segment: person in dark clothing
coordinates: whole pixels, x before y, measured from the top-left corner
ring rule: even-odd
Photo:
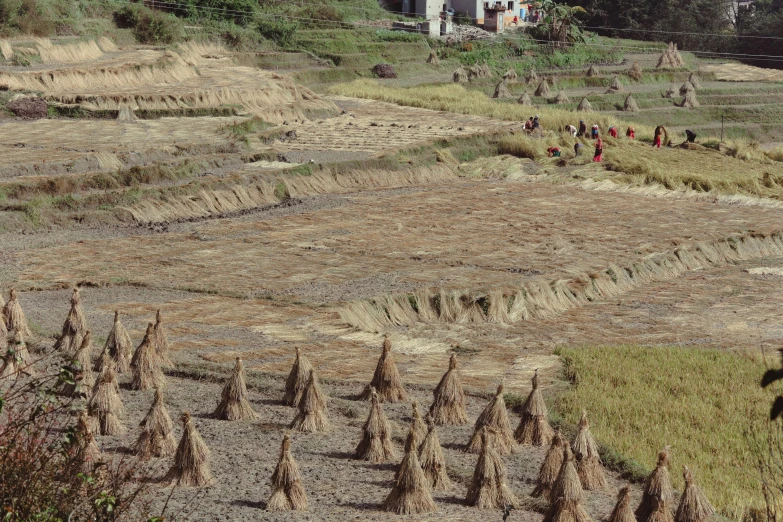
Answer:
[[[533,120],[533,130],[539,129],[541,128],[538,115],[537,117],[536,115]]]
[[[686,134],[687,142],[692,143],[694,143],[697,136],[696,133],[690,130],[686,130],[685,132]]]
[[[574,145],[574,150],[575,156],[580,156],[581,154],[583,145],[581,143],[577,142]]]
[[[578,132],[578,136],[583,136],[587,137],[588,135],[587,127],[584,121],[585,120],[580,120],[579,125]]]

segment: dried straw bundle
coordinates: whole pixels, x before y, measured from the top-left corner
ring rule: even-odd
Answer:
[[[29,352],[28,348],[23,336],[22,332],[18,330],[14,330],[11,339],[10,343],[8,343],[9,347],[15,352],[16,360],[20,367],[26,374],[31,375],[35,373],[34,369],[30,366],[33,362],[32,357]]]
[[[431,488],[438,491],[447,491],[451,486],[451,482],[447,474],[445,461],[437,432],[434,425],[430,424],[428,431],[421,446],[419,456],[422,468]]]
[[[495,395],[479,416],[475,424],[474,433],[467,447],[466,451],[473,453],[479,453],[482,449],[481,434],[484,427],[489,429],[492,440],[493,446],[498,453],[502,455],[513,453],[516,448],[516,444],[513,432],[510,425],[507,411],[503,396],[504,388],[503,384],[500,384]]]
[[[130,367],[130,360],[133,354],[133,347],[131,339],[127,331],[119,318],[119,312],[115,311],[114,321],[113,326],[108,336],[104,350],[113,359],[116,373],[124,373],[129,371]]]
[[[426,63],[434,65],[438,65],[439,64],[439,60],[437,54],[434,50],[430,50]]]
[[[594,65],[591,65],[587,71],[586,74],[587,77],[595,77],[600,76],[600,72],[598,68]]]
[[[175,483],[182,486],[195,486],[199,487],[211,484],[213,479],[208,466],[209,450],[193,424],[189,412],[184,412],[181,419],[184,429],[183,434],[177,447],[172,467],[162,479],[162,482]]]
[[[246,386],[245,371],[241,358],[237,357],[234,369],[231,376],[223,388],[222,393],[221,400],[214,413],[214,417],[218,419],[231,421],[242,420],[251,420],[258,419],[259,415],[254,411],[248,399],[248,394]]]
[[[452,354],[449,363],[449,368],[443,376],[433,392],[434,398],[428,414],[435,425],[463,425],[467,423],[468,419],[465,407],[465,396],[457,366],[457,359],[456,354]]]
[[[7,349],[5,353],[2,357],[0,372],[0,381],[16,377],[19,373],[19,366],[15,352],[11,349]]]
[[[628,73],[629,77],[630,77],[637,81],[641,79],[643,75],[642,70],[638,62],[634,61],[631,68]]]
[[[417,457],[417,448],[418,444],[414,433],[410,431],[408,435],[405,448],[405,453],[396,477],[394,486],[384,502],[383,510],[400,514],[417,514],[435,511],[436,506],[431,496],[429,484]]]
[[[609,88],[606,92],[608,94],[623,92],[624,90],[622,83],[620,81],[618,76],[614,76]]]
[[[545,517],[543,522],[592,522],[592,520],[582,505],[584,495],[578,474],[573,463],[573,456],[567,445],[563,449],[563,463],[552,493],[553,505]]]
[[[8,330],[18,331],[28,338],[32,336],[26,317],[22,308],[18,301],[18,298],[15,289],[11,288],[9,300],[2,308],[2,314],[5,320],[5,323]]]
[[[679,88],[679,94],[684,97],[687,93],[695,91],[694,86],[688,81],[687,81]]]
[[[326,407],[327,399],[321,390],[318,381],[315,371],[311,368],[307,386],[301,400],[298,405],[298,413],[291,424],[291,428],[303,432],[319,432],[326,431],[330,428],[326,413]]]
[[[512,93],[508,90],[507,81],[504,79],[498,83],[492,96],[492,98],[509,98],[513,97]]]
[[[302,355],[299,347],[295,347],[296,357],[293,365],[286,382],[285,395],[283,401],[284,405],[296,407],[299,403],[306,387],[312,366],[306,357]]]
[[[466,83],[469,81],[468,72],[462,67],[460,67],[454,71],[452,78],[454,83]]]
[[[630,486],[626,486],[621,488],[617,496],[617,502],[607,522],[636,522],[635,516],[630,506]]]
[[[650,475],[647,480],[641,503],[635,511],[636,518],[640,522],[672,522],[671,508],[674,498],[674,492],[672,487],[668,470],[668,460],[669,456],[668,447],[659,452],[658,461],[656,467]]]
[[[161,366],[165,368],[173,368],[174,365],[169,356],[170,345],[164,330],[162,318],[160,310],[157,310],[156,315],[156,321],[154,327],[153,336],[155,348]]]
[[[637,103],[633,97],[629,94],[626,99],[624,105],[624,111],[631,112],[637,112],[639,111],[639,107]]]
[[[672,62],[675,67],[681,67],[685,65],[685,62],[678,50],[677,44],[670,42],[669,46],[669,50],[672,58]]]
[[[480,78],[491,78],[492,76],[492,72],[491,68],[487,62],[483,62],[485,63],[478,65],[479,77]]]
[[[156,389],[153,402],[147,414],[140,424],[143,429],[134,447],[135,454],[139,457],[145,459],[169,456],[175,452],[177,444],[172,432],[173,424],[164,403],[161,389]]]
[[[422,443],[428,432],[427,426],[422,419],[421,415],[419,410],[417,401],[412,401],[412,411],[411,424],[410,428],[414,433],[416,437],[416,440]]]
[[[525,79],[528,84],[538,81],[539,78],[536,71],[534,67],[532,67],[528,74],[527,74]]]
[[[86,322],[80,300],[80,296],[78,288],[74,288],[71,300],[71,307],[62,328],[62,332],[55,345],[55,349],[69,353],[75,352],[81,344],[86,328]]]
[[[593,110],[592,106],[586,96],[581,101],[577,107],[577,111],[579,111],[588,112]]]
[[[81,464],[82,473],[89,474],[93,472],[95,464],[99,460],[101,453],[93,434],[92,430],[90,426],[90,422],[86,412],[82,411],[79,417],[77,426],[78,440],[78,459]]]
[[[523,92],[523,93],[516,102],[524,106],[532,106],[532,100],[530,96],[527,92]]]
[[[549,96],[550,92],[550,87],[548,82],[545,77],[540,83],[534,93],[535,96],[540,97],[545,97]]]
[[[689,76],[687,81],[692,85],[694,89],[700,89],[701,85],[699,80],[695,73],[691,72]]]
[[[279,460],[271,479],[272,487],[272,493],[266,507],[267,511],[289,511],[294,510],[298,511],[307,509],[307,497],[301,482],[301,477],[296,463],[290,451],[290,437],[286,434],[282,441]]]
[[[356,448],[355,453],[355,458],[369,461],[373,463],[381,463],[396,459],[396,455],[390,435],[391,431],[387,418],[377,395],[373,387],[372,392],[372,403],[369,415],[363,427],[362,438]]]
[[[595,490],[600,489],[606,486],[605,472],[602,464],[600,458],[597,444],[590,431],[586,411],[583,410],[580,420],[577,434],[571,446],[577,462],[577,469],[583,488],[589,490]]]
[[[0,349],[4,349],[7,347],[8,335],[8,331],[6,325],[5,318],[0,313]],[[1,300],[1,295],[0,298]]]
[[[522,444],[529,444],[535,446],[549,445],[554,435],[554,431],[547,421],[548,411],[539,387],[538,370],[536,370],[532,380],[532,390],[524,404],[522,410],[521,420],[515,432],[516,441]]]
[[[377,364],[375,372],[370,383],[365,389],[361,396],[361,400],[371,400],[371,387],[376,389],[380,400],[386,400],[393,403],[403,401],[407,399],[407,393],[404,388],[397,368],[391,353],[391,343],[388,337],[385,337],[382,348],[382,353]]]
[[[159,365],[159,359],[153,343],[153,323],[149,323],[144,337],[141,343],[136,350],[131,362],[131,367],[133,376],[131,384],[132,389],[137,390],[144,390],[162,387],[164,383],[164,377],[161,369]]]
[[[685,483],[685,488],[678,507],[675,518],[675,522],[707,522],[715,514],[715,510],[701,489],[695,484],[693,476],[688,467],[684,466],[683,476]]]
[[[570,103],[570,100],[563,90],[560,90],[556,96],[553,100],[554,104],[561,104]]]
[[[97,419],[97,426],[101,435],[121,435],[127,430],[118,417],[123,411],[124,407],[118,392],[118,384],[116,380],[116,376],[112,364],[107,364],[98,379],[93,391],[93,394],[88,404],[88,409],[90,417]],[[89,339],[89,333],[85,338]]]
[[[518,79],[518,75],[516,71],[513,69],[508,69],[506,73],[504,73],[503,78],[505,80],[514,82]]]
[[[506,483],[506,470],[501,458],[494,448],[486,428],[481,430],[481,450],[466,497],[466,501],[469,505],[483,509],[501,509],[509,505],[516,506],[519,502]]]
[[[700,106],[700,105],[697,99],[694,90],[686,93],[683,99],[680,103],[680,107],[687,108],[695,108]]]
[[[543,496],[552,503],[552,493],[563,463],[565,443],[558,430],[553,436],[550,447],[540,468],[536,482],[536,486],[532,493],[533,498]]]
[[[673,83],[663,95],[664,98],[672,98],[677,95],[677,90],[674,84]]]
[[[74,378],[74,384],[66,383],[63,389],[63,394],[70,396],[77,394],[88,394],[95,383],[95,377],[93,370],[91,355],[92,350],[91,335],[91,331],[86,331],[79,348],[72,360],[71,364],[75,371]]]

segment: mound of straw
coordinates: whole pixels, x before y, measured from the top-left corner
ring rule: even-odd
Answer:
[[[624,88],[620,81],[618,76],[614,76],[609,88],[606,92],[608,94],[623,92]]]
[[[154,332],[152,323],[148,323],[148,326],[144,338],[136,350],[131,362],[132,377],[131,388],[135,390],[144,390],[162,387],[164,384],[164,376],[159,364],[158,354],[155,348],[153,340]]]
[[[419,410],[417,401],[412,401],[412,410],[411,425],[410,429],[414,432],[417,441],[422,442],[426,436],[428,431],[427,426],[424,422],[422,418]]]
[[[426,435],[420,449],[420,453],[419,457],[422,468],[431,488],[437,491],[445,491],[451,488],[451,482],[447,474],[445,461],[437,432],[434,424],[430,424]]]
[[[637,103],[633,97],[629,94],[625,100],[624,105],[624,111],[629,112],[638,112],[639,108]]]
[[[8,330],[6,324],[5,318],[0,314],[0,349],[3,349],[7,347],[8,335]],[[0,296],[0,300],[2,300],[2,296]]]
[[[271,485],[272,493],[266,507],[267,511],[299,511],[307,509],[307,497],[301,482],[301,478],[298,467],[290,451],[290,436],[286,433],[281,444],[280,455],[277,465],[271,479]]]
[[[91,333],[86,331],[79,348],[71,361],[71,365],[74,375],[74,379],[72,383],[65,383],[62,389],[62,393],[67,396],[75,396],[80,395],[89,396],[92,388],[95,382],[95,377],[93,372],[92,357],[92,350]]]
[[[469,80],[468,73],[463,67],[459,67],[459,68],[455,70],[452,76],[453,82],[458,83],[467,83]]]
[[[360,398],[363,400],[371,400],[371,388],[375,388],[380,399],[393,403],[403,401],[407,399],[407,393],[403,387],[400,375],[393,358],[391,351],[391,341],[385,336],[382,347],[382,353],[377,364],[375,372],[371,381],[362,394]]]
[[[113,326],[107,338],[104,350],[113,359],[116,373],[125,373],[129,371],[130,367],[130,363],[133,353],[133,347],[131,339],[127,331],[121,322],[119,316],[119,312],[115,311]]]
[[[600,76],[600,71],[595,65],[591,65],[588,69],[586,73],[587,78],[588,77],[595,77]]]
[[[214,417],[218,419],[231,421],[250,420],[258,419],[259,415],[254,411],[249,401],[246,385],[245,370],[241,358],[237,357],[234,369],[229,379],[226,383],[222,391],[221,400],[214,413]]]
[[[9,301],[2,307],[2,314],[5,320],[5,324],[8,330],[21,332],[24,337],[30,338],[32,335],[26,317],[18,299],[15,289],[11,288],[10,291]]]
[[[576,465],[583,489],[594,490],[604,488],[606,485],[605,472],[600,457],[597,444],[590,430],[586,411],[583,410],[580,420],[577,434],[571,446],[576,459]]]
[[[457,358],[456,354],[452,354],[449,361],[449,368],[443,376],[433,392],[434,398],[429,411],[429,416],[433,424],[438,425],[465,425],[468,421],[467,413],[465,407],[465,396],[458,369],[457,368]]]
[[[578,106],[577,107],[577,111],[588,112],[592,111],[593,110],[592,106],[586,96],[580,102]]]
[[[541,465],[536,481],[536,486],[532,493],[533,498],[542,496],[552,503],[552,493],[563,463],[564,447],[566,444],[558,430],[552,438],[551,444]]]
[[[482,451],[482,442],[481,440],[483,428],[487,428],[492,439],[493,448],[501,455],[509,454],[514,452],[516,448],[516,443],[513,432],[510,425],[507,411],[503,395],[504,391],[504,387],[502,382],[498,387],[495,395],[479,416],[475,424],[474,432],[468,445],[466,451],[473,453],[478,453]]]
[[[548,411],[539,387],[538,370],[536,370],[532,379],[532,389],[522,408],[522,413],[520,422],[515,432],[515,437],[518,443],[536,446],[541,446],[550,444],[554,435],[554,431],[547,421]]]
[[[165,368],[173,368],[174,365],[169,356],[170,345],[164,330],[162,318],[160,310],[157,310],[156,315],[156,321],[154,326],[153,335],[154,343],[160,365]]]
[[[482,509],[502,509],[508,506],[519,506],[519,501],[512,493],[506,482],[506,471],[505,466],[500,456],[495,450],[492,443],[493,437],[489,436],[488,430],[483,428],[480,435],[481,450],[466,497],[467,504]]]
[[[153,402],[147,414],[141,422],[142,431],[134,446],[134,452],[139,458],[147,459],[154,457],[164,457],[174,454],[177,444],[173,434],[173,424],[164,403],[161,389],[156,389]]]
[[[668,469],[668,462],[669,456],[668,447],[659,452],[658,461],[656,467],[647,479],[641,503],[634,512],[638,522],[672,522],[673,518],[671,512],[674,496]]]
[[[688,81],[687,81],[680,87],[679,92],[680,96],[685,96],[687,93],[695,91],[694,86]]]
[[[439,64],[439,60],[437,54],[434,50],[431,49],[427,58],[426,63],[434,65],[438,65]]]
[[[560,90],[556,96],[553,100],[554,105],[555,104],[563,104],[570,103],[570,100],[563,90]]]
[[[691,72],[689,76],[687,81],[692,85],[694,89],[701,89],[701,85],[699,80],[697,76],[696,76],[694,72]]]
[[[715,513],[715,509],[710,503],[701,489],[696,484],[692,474],[688,467],[684,466],[683,474],[685,485],[685,489],[681,497],[680,502],[675,517],[675,522],[706,522],[712,518]]]
[[[418,514],[431,512],[436,510],[436,506],[431,496],[429,482],[419,462],[417,451],[417,441],[412,429],[408,436],[405,448],[405,454],[402,461],[393,487],[383,504],[383,510],[399,514]]]
[[[14,350],[5,348],[6,350],[2,357],[0,372],[0,380],[10,379],[18,376],[19,372],[19,365]]]
[[[695,108],[700,106],[695,94],[695,91],[688,91],[685,95],[679,105],[680,107],[687,108]]]
[[[97,420],[98,430],[101,435],[121,435],[127,430],[118,417],[123,411],[123,404],[120,397],[116,375],[112,364],[106,363],[104,368],[97,381],[88,405],[89,416]],[[87,335],[85,339],[91,337]]]
[[[582,505],[584,494],[579,476],[573,463],[573,456],[567,444],[564,448],[563,462],[552,493],[553,503],[543,522],[592,522],[592,520]]]
[[[535,69],[533,66],[526,76],[525,81],[529,84],[536,82],[539,78]]]
[[[298,405],[298,412],[291,425],[291,428],[298,431],[307,433],[312,432],[321,432],[329,430],[329,423],[326,415],[327,409],[327,399],[321,390],[318,381],[315,371],[311,368],[307,386]]]
[[[7,343],[9,348],[13,351],[20,370],[27,375],[33,375],[36,373],[32,365],[34,361],[29,351],[22,332],[18,330],[14,330],[11,335],[11,340]]]
[[[312,366],[306,357],[302,355],[299,347],[295,347],[296,354],[294,363],[286,381],[285,393],[283,401],[285,405],[294,407],[298,406],[307,384]]]
[[[507,81],[504,79],[498,83],[492,96],[492,98],[509,98],[513,97],[512,93],[508,89]]]
[[[643,75],[642,69],[637,61],[634,61],[631,68],[628,73],[628,76],[637,81],[641,79]]]
[[[513,69],[508,69],[506,73],[504,73],[503,78],[505,80],[513,82],[517,80],[518,76],[517,72]]]
[[[78,442],[78,450],[77,459],[80,463],[82,472],[86,474],[92,474],[96,464],[99,460],[101,455],[100,449],[95,440],[88,416],[86,411],[81,411],[77,424]]]
[[[357,459],[366,460],[373,463],[382,463],[396,459],[396,455],[391,438],[391,429],[388,421],[376,392],[373,387],[371,399],[372,403],[368,417],[363,426],[361,439],[355,450],[355,456]]]
[[[161,482],[175,483],[181,486],[191,486],[200,487],[209,485],[214,481],[209,469],[208,462],[210,452],[194,425],[189,412],[184,412],[181,419],[184,431],[176,450],[173,465],[163,478]]]
[[[524,106],[531,106],[533,105],[532,100],[530,96],[527,92],[523,92],[523,93],[516,102]]]
[[[545,97],[549,96],[550,92],[550,87],[548,82],[545,77],[540,83],[534,93],[535,96],[540,97]]]
[[[84,333],[87,328],[84,313],[80,301],[80,294],[78,288],[74,288],[71,300],[71,307],[62,328],[62,332],[55,345],[55,349],[67,353],[73,353],[80,347]]]
[[[677,90],[674,84],[673,83],[663,95],[664,98],[672,98],[676,96],[677,92]]]
[[[670,42],[668,47],[661,56],[656,66],[658,68],[678,68],[684,66],[685,63],[677,48],[676,44]]]
[[[617,502],[607,522],[636,522],[635,516],[630,506],[630,486],[626,486],[621,488],[617,496]]]

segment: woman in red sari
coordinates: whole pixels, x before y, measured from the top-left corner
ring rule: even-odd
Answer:
[[[593,161],[596,162],[601,162],[602,160],[603,147],[603,143],[600,137],[598,137],[595,143],[595,151]]]

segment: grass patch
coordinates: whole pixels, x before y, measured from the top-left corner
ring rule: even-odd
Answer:
[[[556,352],[563,358],[565,375],[575,386],[557,397],[554,410],[568,423],[577,423],[582,407],[588,408],[593,432],[604,448],[603,455],[607,463],[624,466],[650,470],[654,467],[658,451],[666,445],[671,445],[673,454],[671,470],[675,487],[682,491],[681,465],[688,465],[693,470],[709,498],[723,515],[739,521],[747,512],[763,503],[760,481],[755,465],[756,459],[745,436],[754,419],[763,422],[778,390],[762,390],[758,384],[765,368],[761,362],[750,357],[726,351],[689,348],[649,348],[630,346],[585,348],[561,348]]]

